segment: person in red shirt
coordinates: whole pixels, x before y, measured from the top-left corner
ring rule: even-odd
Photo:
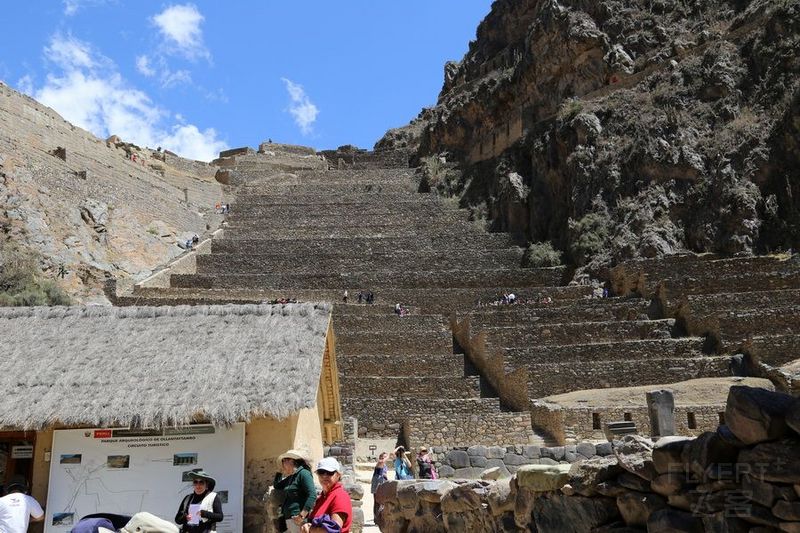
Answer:
[[[327,533],[326,528],[313,525],[315,518],[320,518],[324,515],[328,515],[341,529],[341,533],[349,533],[352,521],[352,503],[350,497],[340,482],[342,468],[339,462],[333,457],[326,457],[317,463],[315,471],[322,487],[322,492],[317,499],[311,512],[307,518],[309,522],[303,525],[302,533]]]

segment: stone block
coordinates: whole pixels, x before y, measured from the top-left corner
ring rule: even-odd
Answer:
[[[578,461],[578,457],[577,453],[572,452],[568,451],[565,451],[565,453],[564,462],[568,463],[572,463]]]
[[[577,445],[566,445],[564,446],[565,450],[565,453],[577,453]]]
[[[523,456],[511,453],[509,453],[504,456],[503,461],[507,466],[513,465],[514,466],[518,466],[523,464],[527,464],[528,462]]]
[[[525,445],[523,448],[523,456],[530,459],[537,459],[541,457],[541,452],[539,446],[529,445]]]
[[[481,475],[484,470],[483,468],[465,467],[456,469],[453,477],[456,479],[479,479]]]
[[[653,436],[670,436],[675,434],[675,430],[674,407],[675,407],[673,390],[660,390],[650,391],[646,393],[646,399]]]
[[[374,497],[376,502],[383,504],[396,499],[399,481],[387,481],[379,485]]]
[[[449,491],[442,499],[441,506],[442,511],[446,513],[461,513],[470,511],[481,508],[487,493],[486,488],[479,482],[470,482],[458,486]]]
[[[488,461],[485,457],[481,456],[470,456],[470,466],[475,467],[486,467]]]
[[[450,481],[446,480],[430,480],[418,484],[418,489],[417,491],[419,499],[427,502],[436,504],[440,503],[445,494],[457,486],[457,485]]]
[[[725,422],[735,436],[748,445],[779,439],[786,435],[788,428],[786,421],[786,417],[796,400],[790,395],[778,392],[774,392],[759,388],[743,386],[734,386],[730,388],[727,401],[725,415]]]
[[[613,454],[613,446],[611,442],[603,442],[595,445],[595,451],[598,456],[605,457]]]
[[[689,513],[673,509],[666,508],[660,510],[654,511],[647,520],[647,529],[648,533],[673,533],[677,532],[696,533],[702,533],[704,530],[702,521],[698,518]]]
[[[614,453],[618,460],[622,468],[649,481],[655,478],[657,474],[653,465],[652,456],[652,443],[647,439],[638,435],[626,435],[622,440],[619,445],[615,447]]]
[[[559,494],[547,498],[542,505],[534,505],[533,516],[534,514],[535,530],[539,533],[561,533],[569,531],[595,531],[598,527],[611,522],[620,515],[615,500],[610,498],[588,498],[580,496],[567,496]]]
[[[556,461],[560,461],[564,459],[565,449],[562,445],[557,447],[549,447],[541,448],[541,454],[543,458],[547,458],[552,459]]]
[[[672,471],[684,471],[684,465],[682,455],[684,447],[688,444],[691,439],[686,437],[671,436],[660,438],[653,447],[652,458],[655,469],[660,474],[668,473]]]
[[[649,481],[645,480],[638,476],[627,472],[625,472],[617,477],[617,482],[623,487],[633,491],[643,492],[650,492],[651,488],[651,485]]]
[[[455,473],[455,469],[448,465],[443,465],[438,468],[438,472],[441,478],[450,478],[454,477]]]
[[[595,445],[591,443],[586,442],[582,442],[576,446],[576,452],[581,455],[587,458],[590,458],[597,454]]]
[[[470,459],[466,451],[460,450],[452,450],[447,453],[446,459],[449,464],[455,469],[465,468],[470,466]]]
[[[736,461],[739,450],[723,440],[714,432],[707,432],[690,441],[684,447],[682,453],[682,459],[687,471],[698,481],[705,481],[707,469],[713,464],[732,466]]]
[[[780,500],[772,508],[773,515],[785,521],[792,522],[800,522],[800,502],[791,502]]]
[[[501,473],[501,469],[498,467],[494,467],[484,470],[481,474],[481,480],[495,480],[500,479]]]
[[[517,472],[517,483],[519,487],[524,487],[535,492],[559,491],[569,480],[570,465],[523,465]]]
[[[622,471],[616,458],[612,457],[601,458],[600,456],[592,459],[571,465],[570,470],[570,484],[577,493],[586,496],[592,496],[596,493],[598,485],[606,481],[616,478]]]
[[[651,489],[654,492],[665,497],[676,494],[685,489],[687,482],[686,477],[683,473],[675,472],[669,472],[671,473],[660,474],[650,483]]]
[[[490,510],[493,516],[499,516],[508,512],[513,512],[515,506],[516,494],[516,484],[509,478],[498,480],[489,487],[487,498]]]
[[[666,500],[660,496],[653,494],[643,494],[639,492],[626,491],[626,492],[617,497],[617,505],[624,521],[629,526],[635,526],[642,527],[646,526],[649,518],[653,512],[666,508],[667,504]]]
[[[542,465],[557,465],[560,463],[559,462],[547,457],[543,457],[539,459],[539,464]]]
[[[502,459],[506,455],[506,451],[505,447],[497,446],[492,446],[487,448],[486,455],[487,459]]]
[[[467,454],[472,457],[473,456],[486,457],[487,448],[485,446],[477,445],[475,446],[470,446],[467,450]]]

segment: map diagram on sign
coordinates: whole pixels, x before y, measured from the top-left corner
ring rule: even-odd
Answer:
[[[112,479],[101,477],[107,468],[106,463],[99,465],[88,465],[81,467],[70,467],[63,469],[72,482],[73,491],[69,499],[61,509],[66,513],[79,509],[82,515],[102,512],[118,514],[132,514],[144,510],[143,503],[149,492],[148,490],[126,490],[122,487],[108,486]]]

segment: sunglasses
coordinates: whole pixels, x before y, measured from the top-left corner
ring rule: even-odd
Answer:
[[[206,484],[206,482],[205,480],[201,480],[197,479],[192,481],[193,484]]]
[[[317,470],[316,473],[319,476],[333,476],[336,472],[327,471],[323,470]]]

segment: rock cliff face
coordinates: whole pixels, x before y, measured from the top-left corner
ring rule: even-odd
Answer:
[[[5,243],[11,242],[36,252],[41,258],[40,268],[45,276],[54,279],[78,302],[103,301],[102,286],[106,277],[141,279],[158,266],[183,252],[175,243],[194,234],[202,235],[207,229],[219,226],[219,216],[214,213],[214,204],[222,199],[221,186],[213,179],[216,168],[208,164],[185,160],[172,154],[136,147],[112,137],[107,143],[68,123],[50,109],[0,83],[0,253]]]
[[[579,0],[495,1],[462,62],[445,65],[445,82],[436,107],[424,110],[409,126],[388,132],[375,148],[411,148],[420,158],[423,185],[456,196],[499,230],[512,231],[532,242],[551,241],[573,264],[600,264],[636,257],[651,257],[685,250],[731,253],[758,253],[800,245],[800,177],[798,133],[800,126],[800,3],[788,0],[606,0],[595,2]]]

